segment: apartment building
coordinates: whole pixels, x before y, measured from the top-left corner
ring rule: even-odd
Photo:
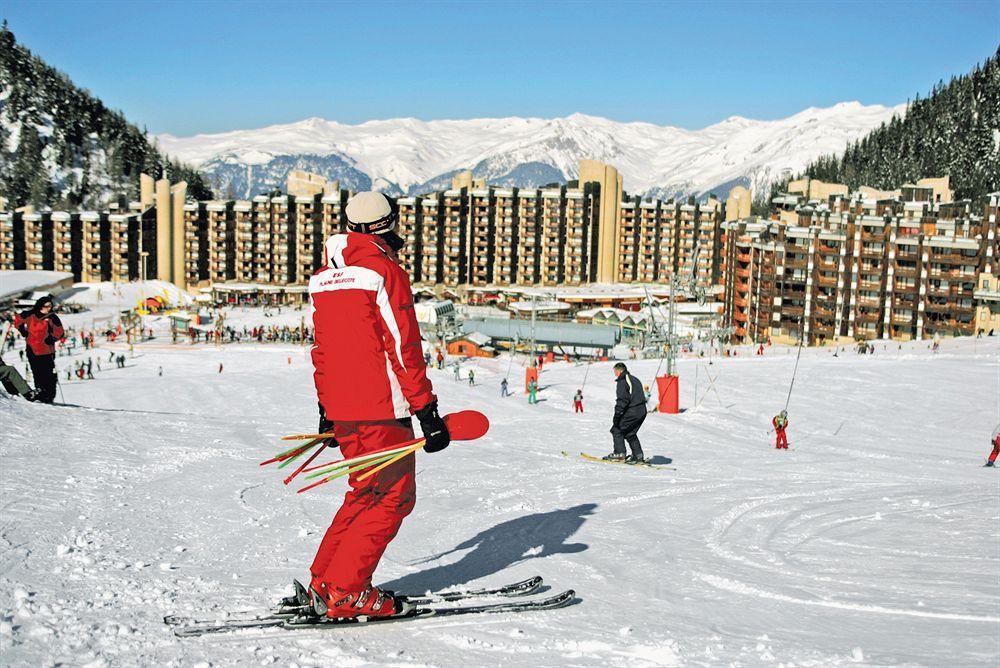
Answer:
[[[442,261],[442,282],[449,285],[459,285],[465,283],[467,279],[468,255],[468,242],[469,228],[468,224],[469,206],[466,187],[459,189],[450,189],[444,192],[439,207],[442,225],[443,248]]]
[[[15,227],[14,220],[16,215],[19,219],[21,214],[13,212],[4,211],[0,211],[0,268],[12,268],[16,266],[14,249],[15,245]]]
[[[427,283],[438,284],[443,282],[444,254],[444,247],[443,196],[439,193],[421,198],[418,204],[421,222],[420,231],[421,256],[419,262],[421,267],[420,274],[420,280]]]
[[[523,284],[537,284],[541,282],[542,203],[540,191],[536,189],[520,189],[515,207],[517,223],[516,227],[517,243],[510,247],[516,250],[512,262],[516,268],[516,282]]]
[[[983,272],[991,244],[996,254],[996,221],[974,215],[968,202],[938,204],[929,200],[936,196],[931,192],[921,201],[848,200],[837,195],[830,197],[836,212],[825,205],[803,204],[777,220],[750,219],[725,222],[724,322],[733,327],[735,341],[798,340],[800,336],[810,343],[881,339],[904,340],[974,334],[976,314],[974,306],[977,276]]]
[[[492,283],[508,285],[516,283],[518,279],[518,268],[516,251],[519,243],[519,192],[517,188],[509,189],[499,188],[494,191],[495,214],[494,219],[493,256],[493,268]]]

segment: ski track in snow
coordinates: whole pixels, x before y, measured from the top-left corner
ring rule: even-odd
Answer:
[[[995,665],[1000,659],[1000,476],[981,467],[998,413],[1000,341],[948,340],[936,356],[922,343],[878,345],[874,357],[805,350],[789,408],[791,452],[774,451],[769,418],[783,406],[794,360],[794,349],[769,348],[765,356],[679,361],[683,415],[650,415],[640,434],[647,454],[669,459],[677,471],[609,466],[561,456],[561,451],[605,454],[610,448],[611,364],[545,366],[539,405],[529,407],[520,394],[500,400],[499,382],[508,360],[475,360],[477,387],[454,381],[451,369],[430,371],[443,410],[478,409],[490,416],[492,431],[478,443],[458,443],[442,454],[418,456],[418,505],[386,553],[376,581],[403,591],[497,584],[542,574],[550,593],[573,587],[582,601],[564,610],[310,631],[252,630],[181,641],[162,622],[163,615],[256,609],[286,592],[292,577],[302,578],[345,488],[342,480],[298,496],[299,481],[282,485],[289,470],[257,465],[281,449],[280,434],[312,429],[316,419],[310,366],[301,346],[243,345],[216,348],[157,342],[137,346],[127,368],[100,370],[97,381],[64,383],[65,401],[92,409],[38,406],[0,396],[0,656],[4,665],[170,666],[315,665],[360,666],[682,666]],[[651,382],[658,360],[628,363],[644,382]],[[586,375],[584,415],[573,415],[571,398]],[[519,357],[511,371],[511,389],[517,391],[523,363]],[[704,372],[711,371],[718,395],[710,390]],[[97,355],[126,348],[104,344]]]

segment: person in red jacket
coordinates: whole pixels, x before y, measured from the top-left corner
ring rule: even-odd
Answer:
[[[53,311],[53,301],[51,297],[45,296],[38,299],[32,309],[27,310],[15,316],[14,327],[25,337],[27,344],[26,348],[30,367],[38,395],[38,401],[51,404],[56,396],[57,382],[55,367],[55,343],[65,335],[60,319]]]
[[[993,449],[987,460],[986,467],[994,467],[997,459],[1000,454],[1000,423],[995,428],[992,437],[992,441]]]
[[[786,429],[788,425],[788,418],[786,410],[782,410],[779,414],[772,419],[772,423],[776,434],[776,449],[788,449],[788,442],[786,434]]]
[[[385,449],[414,438],[410,414],[417,415],[426,441],[424,451],[436,452],[448,446],[451,436],[438,412],[437,401],[428,378],[408,275],[395,255],[404,242],[394,231],[399,216],[395,203],[379,192],[362,192],[352,197],[345,208],[349,233],[331,236],[325,244],[327,263],[310,278],[309,293],[314,312],[315,343],[312,349],[315,385],[320,407],[320,433],[332,432],[346,459]],[[310,570],[313,607],[317,614],[332,618],[388,616],[400,611],[403,604],[390,593],[372,586],[372,576],[387,546],[415,505],[415,458],[410,455],[360,482],[361,472],[349,475],[349,491],[320,545]]]

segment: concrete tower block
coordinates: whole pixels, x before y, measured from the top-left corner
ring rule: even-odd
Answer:
[[[597,278],[598,282],[613,282],[617,280],[619,264],[617,237],[621,219],[622,177],[615,168],[595,160],[581,159],[579,169],[579,183],[581,187],[586,183],[597,183],[599,187],[600,205],[598,243]]]
[[[186,182],[181,182],[170,187],[171,210],[170,214],[171,234],[172,282],[183,290],[187,290],[185,263],[185,231],[184,208],[187,186]]]
[[[173,266],[172,262],[171,207],[170,182],[166,179],[159,179],[155,184],[156,228],[156,243],[157,279],[167,281],[172,279]]]
[[[146,174],[140,174],[140,200],[141,208],[143,211],[154,205],[154,196],[155,182],[153,178]]]

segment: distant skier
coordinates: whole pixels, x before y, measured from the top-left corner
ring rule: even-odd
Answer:
[[[15,316],[14,326],[27,340],[27,355],[36,388],[39,392],[38,401],[51,404],[56,396],[57,378],[55,368],[55,344],[64,334],[64,329],[58,316],[54,313],[52,297],[45,296],[38,299],[32,309],[23,312]]]
[[[444,356],[439,349],[436,356],[437,366],[438,370],[443,369],[444,365]]]
[[[528,403],[533,405],[538,403],[537,399],[538,385],[536,380],[531,379],[528,384]]]
[[[456,363],[454,367],[454,379],[457,383],[460,379],[460,365],[456,362]]]
[[[788,449],[788,442],[786,432],[788,424],[788,417],[786,409],[782,411],[772,419],[772,424],[774,428],[776,436],[776,449]]]
[[[508,382],[506,378],[501,379],[501,399],[510,395],[508,389]]]
[[[616,378],[616,400],[611,431],[614,449],[612,453],[603,458],[607,461],[624,461],[631,464],[645,462],[644,454],[637,433],[647,415],[645,396],[642,385],[636,377],[629,373],[626,365],[619,361],[613,367]],[[631,449],[631,455],[626,456],[626,441]]]
[[[475,385],[475,374],[474,369],[470,368],[468,372],[468,383],[470,387],[474,387]]]
[[[582,389],[578,389],[574,397],[573,401],[574,409],[574,413],[584,413],[583,402],[582,404],[583,398]]]
[[[995,428],[992,435],[992,441],[993,449],[987,460],[986,467],[994,467],[998,456],[1000,453],[1000,423]]]
[[[394,203],[379,192],[361,192],[350,199],[345,209],[349,233],[332,235],[325,244],[326,262],[312,277],[308,286],[313,313],[315,341],[312,351],[315,384],[323,420],[330,420],[343,456],[349,459],[414,439],[411,416],[416,414],[425,437],[425,452],[438,452],[450,444],[450,434],[438,411],[438,402],[426,373],[409,279],[396,254],[405,243],[395,232],[399,212]],[[386,617],[400,610],[394,594],[372,586],[372,576],[387,546],[415,504],[415,457],[408,456],[360,482],[360,472],[349,475],[349,491],[320,545],[310,569],[314,611],[329,618]]]
[[[161,377],[163,376],[163,368],[164,367],[160,366],[158,368],[158,376]]]
[[[220,362],[218,369],[218,373],[221,374],[223,371],[223,363]]]

